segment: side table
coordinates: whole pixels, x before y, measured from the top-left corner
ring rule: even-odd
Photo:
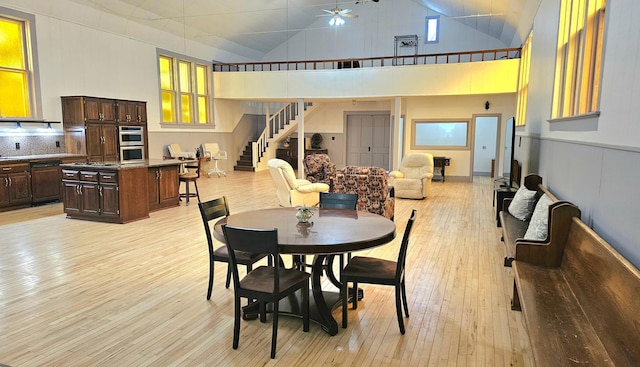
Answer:
[[[507,209],[503,207],[505,197],[506,198],[513,198],[518,189],[514,187],[509,187],[501,186],[502,182],[498,181],[494,181],[494,193],[493,198],[494,202],[493,202],[495,209],[495,213],[496,223],[497,227],[501,227],[499,216],[499,212]]]

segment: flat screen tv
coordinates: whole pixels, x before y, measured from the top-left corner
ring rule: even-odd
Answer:
[[[504,186],[509,187],[513,187],[513,183],[518,180],[516,169],[514,169],[515,164],[514,156],[515,134],[515,117],[510,117],[506,122],[506,128],[504,146],[503,173],[503,179],[505,182]]]

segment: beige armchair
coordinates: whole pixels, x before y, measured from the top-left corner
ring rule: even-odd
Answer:
[[[399,170],[390,172],[389,177],[389,184],[394,187],[396,197],[401,198],[422,199],[430,195],[431,182],[433,177],[434,165],[433,155],[429,153],[412,153],[406,155],[401,162]]]
[[[302,205],[309,206],[316,206],[319,202],[319,192],[329,192],[329,185],[322,183],[312,183],[304,179],[297,179],[294,170],[288,162],[280,159],[270,159],[267,164],[271,175],[275,183],[277,196],[280,205],[284,207],[293,207]]]

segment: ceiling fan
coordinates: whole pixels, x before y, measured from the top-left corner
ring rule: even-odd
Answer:
[[[353,11],[350,9],[343,9],[338,6],[338,1],[336,0],[336,6],[331,9],[322,9],[326,14],[322,14],[319,16],[333,16],[329,22],[331,26],[337,25],[335,26],[343,25],[345,22],[344,18],[357,18],[358,15],[350,13]]]

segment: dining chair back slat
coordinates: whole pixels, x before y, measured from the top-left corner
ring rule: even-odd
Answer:
[[[357,206],[358,194],[340,193],[328,193],[320,192],[320,208],[347,209],[356,210]]]

